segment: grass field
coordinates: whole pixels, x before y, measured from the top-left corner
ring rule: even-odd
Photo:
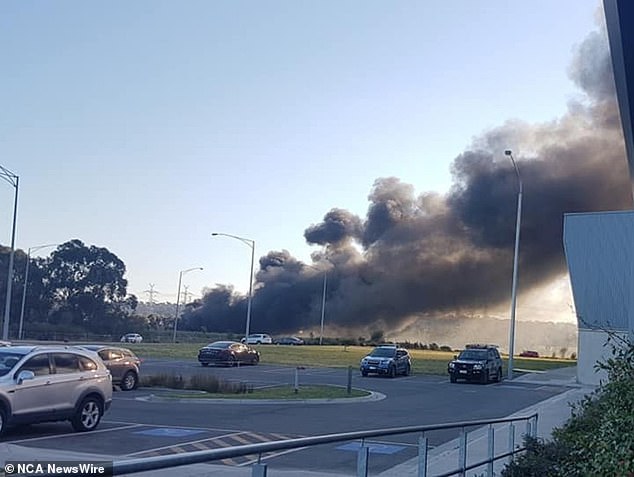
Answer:
[[[357,370],[361,358],[370,352],[372,347],[331,345],[317,346],[290,346],[260,345],[255,347],[261,354],[261,363],[309,367],[346,367],[351,366]],[[198,349],[208,343],[143,343],[125,345],[142,357],[189,359],[196,359]],[[414,374],[421,374],[444,375],[447,371],[447,364],[453,357],[455,353],[451,352],[423,350],[410,350],[412,361],[412,370]],[[576,361],[567,359],[537,358],[522,358],[514,357],[514,368],[538,371],[576,365]]]

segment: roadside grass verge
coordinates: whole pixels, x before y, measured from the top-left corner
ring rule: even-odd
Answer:
[[[144,387],[156,387],[173,389],[178,390],[191,390],[200,391],[222,395],[224,396],[232,394],[245,394],[252,391],[252,386],[242,382],[230,381],[219,378],[213,375],[196,374],[189,376],[184,376],[166,373],[161,374],[149,375],[141,376],[140,385]]]
[[[362,397],[371,395],[369,391],[352,388],[349,395],[345,387],[322,385],[310,385],[300,386],[296,393],[293,386],[286,385],[252,389],[245,393],[231,393],[231,394],[207,392],[201,393],[188,393],[170,392],[162,393],[161,397],[180,399],[184,398],[191,399],[243,399],[256,400],[260,399],[283,400],[328,399],[337,399]]]
[[[312,345],[295,346],[259,345],[254,347],[261,353],[261,363],[305,367],[351,367],[357,371],[361,359],[372,350],[372,346]],[[142,343],[126,345],[142,358],[163,358],[195,360],[199,349],[208,343]],[[446,375],[447,371],[447,363],[457,354],[453,352],[409,349],[412,360],[412,373],[417,374]],[[514,357],[514,367],[528,370],[539,371],[576,365],[576,360],[545,358],[524,358]],[[505,365],[505,374],[507,358],[503,358]]]

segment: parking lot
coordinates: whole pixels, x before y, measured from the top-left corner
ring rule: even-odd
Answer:
[[[38,450],[70,451],[120,460],[128,458],[169,454],[338,432],[503,417],[564,391],[565,387],[503,382],[487,385],[460,383],[451,385],[446,377],[416,375],[392,379],[379,377],[362,377],[355,369],[352,379],[353,386],[376,392],[376,399],[318,404],[307,402],[238,403],[228,400],[224,402],[190,401],[157,398],[161,393],[157,389],[143,388],[128,392],[116,392],[112,406],[95,432],[82,434],[74,433],[68,423],[48,423],[10,430],[1,440],[31,449],[37,455]],[[296,370],[292,367],[265,365],[235,368],[203,368],[193,361],[148,360],[143,364],[145,373],[164,372],[177,372],[184,375],[203,373],[263,386],[293,382]],[[346,473],[354,473],[358,443],[348,442],[264,456],[271,468],[315,470]],[[370,472],[380,472],[416,456],[416,435],[402,435],[371,443]],[[313,383],[345,385],[349,376],[346,369],[322,368],[300,369],[300,385]],[[437,446],[455,437],[455,431],[443,431],[429,436],[431,445]],[[256,455],[222,461],[225,465],[244,466],[254,462]]]

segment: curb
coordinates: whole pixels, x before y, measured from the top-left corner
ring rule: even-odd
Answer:
[[[135,398],[135,400],[149,402],[170,402],[189,403],[212,404],[229,404],[272,405],[283,404],[287,405],[296,404],[342,404],[349,403],[354,404],[362,402],[373,402],[385,399],[387,395],[377,392],[369,391],[371,395],[353,398],[311,399],[240,399],[218,398],[198,398],[194,399],[190,398],[174,398],[153,394]]]

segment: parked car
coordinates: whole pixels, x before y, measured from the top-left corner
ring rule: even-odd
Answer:
[[[140,343],[143,341],[143,337],[140,334],[136,333],[130,333],[123,335],[120,340],[120,342],[129,343]]]
[[[9,341],[4,341],[0,340],[0,347],[2,347],[11,346],[11,342]]]
[[[463,379],[469,381],[478,381],[484,383],[489,383],[491,379],[496,382],[502,381],[502,361],[496,345],[488,345],[472,344],[465,347],[448,365],[448,373],[450,377],[450,381],[454,383],[459,379]]]
[[[290,336],[286,337],[282,337],[275,340],[275,344],[282,345],[302,345],[304,344],[304,340],[300,338],[293,336]]]
[[[110,373],[100,358],[94,352],[77,347],[67,346],[12,346],[0,348],[0,435],[8,426],[50,421],[69,420],[75,431],[92,431],[97,427],[105,411],[110,407],[112,400],[112,379]]]
[[[119,386],[122,391],[129,391],[137,388],[139,383],[141,359],[139,358],[129,349],[120,347],[103,345],[82,345],[83,348],[88,349],[97,353],[111,373],[113,384]]]
[[[199,350],[198,355],[198,360],[202,366],[207,366],[210,364],[220,364],[229,366],[233,366],[241,364],[246,364],[255,365],[259,363],[260,357],[259,352],[247,344],[230,341],[218,341],[209,344]]]
[[[260,333],[258,334],[249,334],[247,338],[242,338],[241,341],[242,343],[250,345],[253,344],[272,344],[273,342],[271,336],[267,334]]]
[[[537,351],[533,351],[527,350],[529,351],[524,351],[519,354],[520,357],[539,358],[539,355]]]
[[[396,345],[381,345],[374,348],[371,353],[364,357],[360,363],[360,369],[362,376],[367,376],[372,373],[382,375],[386,375],[393,378],[398,374],[409,375],[411,371],[411,361],[410,356],[407,350]]]

